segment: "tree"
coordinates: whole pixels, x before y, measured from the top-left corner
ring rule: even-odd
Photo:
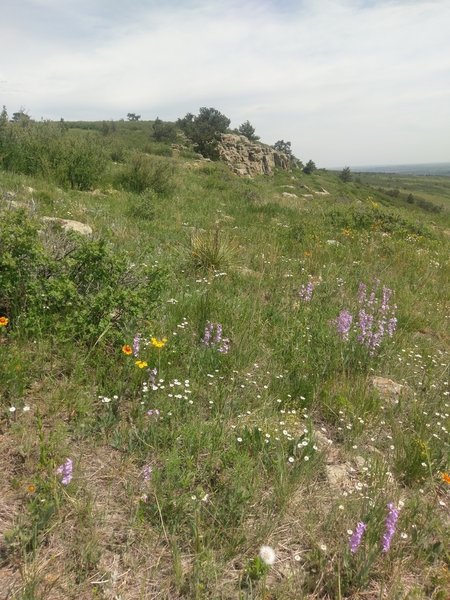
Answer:
[[[177,137],[177,132],[175,124],[170,122],[163,122],[158,116],[153,124],[153,140],[160,142],[174,142]]]
[[[257,141],[260,139],[259,136],[255,135],[255,129],[248,120],[247,120],[239,126],[238,130],[240,134],[245,136],[246,137],[251,141]]]
[[[290,157],[295,158],[292,152],[291,146],[291,142],[289,141],[285,142],[284,140],[280,140],[274,143],[273,147],[274,149],[285,154]]]
[[[27,125],[31,122],[31,118],[27,112],[26,111],[24,107],[20,107],[19,111],[14,113],[13,113],[11,121],[15,123],[17,123],[25,127]]]
[[[230,124],[230,119],[215,108],[209,108],[203,107],[199,109],[199,113],[196,117],[191,113],[187,113],[183,119],[178,119],[177,124],[184,133],[194,144],[197,150],[204,156],[213,159],[218,159],[217,147],[221,134],[227,132]]]
[[[340,180],[345,183],[352,181],[353,176],[349,167],[345,167],[341,172],[339,175]]]
[[[128,121],[139,121],[141,117],[141,115],[138,115],[134,113],[128,113],[127,116]]]
[[[303,169],[303,172],[306,174],[312,174],[316,169],[317,168],[315,164],[312,160],[309,160],[308,162]]]

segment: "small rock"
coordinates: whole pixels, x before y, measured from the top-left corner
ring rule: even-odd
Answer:
[[[341,464],[330,464],[325,466],[326,473],[329,484],[332,488],[336,490],[347,489],[351,487],[352,483],[349,474],[351,466],[347,463],[343,463]]]
[[[393,380],[382,377],[377,376],[372,378],[371,383],[374,389],[378,392],[380,396],[383,400],[387,400],[396,404],[398,403],[400,397],[405,393],[407,389],[405,385],[394,382]]]
[[[287,192],[282,192],[282,196],[285,197],[293,198],[297,198],[299,197],[295,194]]]
[[[88,225],[77,221],[64,219],[53,217],[47,217],[45,216],[41,219],[46,223],[53,223],[61,226],[64,231],[68,232],[72,231],[80,234],[85,236],[89,236],[93,234],[92,228]]]

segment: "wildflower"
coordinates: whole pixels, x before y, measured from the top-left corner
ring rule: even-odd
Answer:
[[[122,346],[122,352],[126,355],[131,355],[133,352],[133,350],[131,346],[127,344]]]
[[[383,552],[388,552],[391,544],[392,539],[395,533],[397,523],[399,515],[399,511],[395,507],[393,503],[389,503],[388,506],[389,512],[385,522],[386,527],[385,532],[382,539],[383,548]]]
[[[359,522],[356,527],[355,531],[352,534],[349,542],[350,544],[350,551],[354,554],[357,550],[361,543],[362,537],[367,526],[364,522]]]
[[[136,333],[133,340],[133,356],[137,358],[139,354],[140,346],[140,334],[138,333]]]
[[[8,325],[9,321],[8,317],[2,316],[0,318],[0,327],[6,327]]]
[[[64,485],[68,485],[72,479],[73,463],[69,457],[65,462],[57,468],[56,472],[58,475],[62,475],[61,483]]]
[[[159,339],[155,337],[152,337],[151,340],[150,339],[152,345],[156,348],[160,349],[164,347],[168,341],[166,337]]]
[[[353,318],[351,314],[346,310],[342,310],[339,315],[335,322],[337,327],[338,332],[342,337],[346,342],[349,337],[349,333]]]
[[[144,361],[138,360],[136,361],[135,362],[136,366],[137,366],[141,369],[146,368],[148,365],[148,363]]]
[[[276,559],[276,554],[274,550],[269,546],[262,546],[259,551],[259,555],[261,559],[265,564],[269,566],[273,565]]]
[[[146,412],[147,416],[151,417],[153,416],[158,417],[160,415],[160,411],[157,409],[151,409]]]
[[[31,495],[32,493],[33,495],[36,491],[36,486],[33,484],[28,484],[26,488],[27,493]]]
[[[443,472],[441,475],[441,477],[442,481],[448,484],[450,484],[450,474],[446,472]]]
[[[311,280],[306,284],[301,286],[300,290],[299,291],[299,295],[300,299],[306,302],[312,301],[311,300],[314,288],[314,284]]]
[[[141,472],[142,476],[144,482],[148,482],[151,478],[151,474],[153,469],[151,465],[145,465],[142,470]]]
[[[215,348],[222,353],[228,353],[230,348],[230,340],[223,337],[223,326],[219,323],[214,323],[207,321],[205,328],[203,337],[202,342],[205,346]]]

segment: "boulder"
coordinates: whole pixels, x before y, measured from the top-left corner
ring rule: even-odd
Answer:
[[[92,228],[88,225],[77,221],[58,218],[54,217],[49,217],[45,216],[41,218],[43,222],[49,224],[55,224],[60,226],[64,231],[68,232],[72,231],[85,236],[89,236],[93,234]]]

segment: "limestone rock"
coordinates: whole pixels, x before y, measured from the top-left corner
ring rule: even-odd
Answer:
[[[350,474],[352,467],[347,463],[342,463],[340,464],[330,464],[325,466],[326,474],[330,487],[336,490],[344,490],[348,489],[352,487],[352,482]]]
[[[233,134],[222,134],[218,147],[219,157],[223,161],[230,167],[233,172],[241,176],[246,176],[251,178],[257,175],[272,175],[275,168],[280,168],[285,170],[289,170],[291,166],[289,157],[285,154],[277,151],[270,147],[248,140],[245,136]]]
[[[77,221],[64,219],[53,217],[47,217],[45,216],[41,219],[46,223],[51,224],[53,223],[61,226],[62,229],[67,232],[75,232],[85,236],[89,236],[93,234],[92,228],[88,225]]]
[[[402,384],[397,383],[390,379],[382,377],[376,376],[371,379],[371,384],[374,389],[377,390],[380,396],[383,400],[387,400],[396,404],[400,398],[407,390],[406,386]]]

